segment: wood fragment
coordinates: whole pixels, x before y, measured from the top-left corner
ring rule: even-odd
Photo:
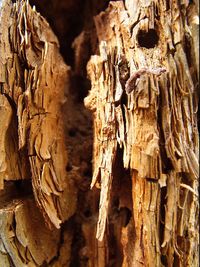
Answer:
[[[76,190],[72,182],[67,177],[65,168],[67,164],[67,153],[65,143],[65,137],[63,121],[61,109],[70,68],[65,65],[62,58],[59,53],[59,45],[56,37],[50,28],[46,20],[29,5],[27,1],[17,1],[15,4],[8,0],[3,0],[1,7],[0,29],[2,37],[0,41],[0,51],[2,51],[0,61],[0,73],[7,72],[6,76],[0,77],[1,89],[0,99],[1,103],[0,116],[3,121],[1,125],[5,125],[1,146],[2,151],[1,156],[1,169],[0,184],[3,189],[3,180],[26,179],[32,179],[33,189],[36,201],[44,216],[49,226],[59,228],[61,223],[70,217],[74,213],[76,204]],[[10,134],[9,132],[13,127],[15,130],[12,143],[8,146],[8,140],[10,140]],[[30,159],[28,163],[26,159]],[[14,117],[11,121],[11,116]]]
[[[188,39],[188,20],[175,1],[168,6],[167,2],[144,1],[132,3],[128,0],[124,4],[120,2],[111,2],[106,10],[95,17],[95,24],[99,42],[99,56],[92,56],[87,69],[92,83],[92,87],[86,100],[87,107],[92,107],[94,122],[94,152],[93,156],[94,172],[92,188],[99,179],[102,185],[100,199],[106,201],[106,207],[102,213],[102,201],[100,201],[97,231],[97,238],[102,239],[109,235],[103,222],[100,228],[100,222],[105,221],[107,215],[107,225],[112,224],[108,221],[112,209],[108,209],[117,193],[113,189],[117,176],[113,170],[121,163],[125,169],[129,169],[132,176],[132,219],[134,235],[134,241],[130,236],[126,236],[127,240],[123,240],[124,252],[123,266],[162,266],[162,255],[166,256],[166,263],[170,266],[176,263],[183,266],[192,262],[197,267],[197,259],[192,251],[192,247],[197,251],[198,238],[194,231],[194,225],[198,225],[193,218],[198,214],[196,186],[199,173],[198,154],[198,142],[195,136],[198,134],[196,110],[194,101],[197,83],[196,74],[192,73],[192,62],[187,54],[197,55],[192,44],[192,36]],[[125,84],[119,79],[118,58],[123,58],[130,70],[130,77]],[[161,223],[159,219],[160,209],[165,218],[163,237],[162,241],[159,231]],[[190,42],[190,52],[186,51],[184,43],[186,39]],[[188,192],[192,192],[191,203],[189,204]],[[184,234],[186,230],[190,235],[190,241]],[[120,147],[120,150],[112,150],[111,147]],[[182,7],[186,13],[187,7],[184,3]],[[128,235],[128,228],[121,231]],[[111,167],[107,172],[107,161]],[[164,211],[165,201],[165,196],[168,200]],[[126,95],[122,93],[121,88],[125,89]],[[137,36],[142,32],[142,40]],[[116,161],[121,154],[121,162]],[[165,187],[168,195],[163,194]],[[115,155],[111,158],[110,151]],[[192,221],[192,225],[187,222]]]

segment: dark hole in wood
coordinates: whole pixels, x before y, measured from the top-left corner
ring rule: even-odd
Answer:
[[[140,30],[137,35],[138,44],[142,47],[149,48],[153,48],[158,44],[159,38],[159,37],[155,29],[151,29],[148,31]]]
[[[68,132],[69,136],[71,137],[75,137],[77,133],[77,129],[75,128],[70,128]]]
[[[90,210],[88,209],[87,208],[84,212],[84,216],[87,217],[87,218],[92,216],[92,214]]]
[[[124,207],[120,209],[120,212],[124,212],[126,216],[125,217],[124,225],[122,226],[126,227],[128,224],[132,216],[132,214],[131,210],[126,207]]]
[[[84,176],[91,178],[92,176],[92,169],[90,168],[88,168],[83,172]]]
[[[167,259],[166,255],[161,255],[161,261],[164,266],[167,266]]]
[[[67,172],[70,172],[72,169],[72,167],[70,163],[68,163],[66,169]]]

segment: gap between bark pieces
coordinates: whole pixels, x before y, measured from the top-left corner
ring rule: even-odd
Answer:
[[[143,75],[146,74],[152,74],[158,76],[159,76],[163,73],[166,72],[166,68],[162,67],[154,68],[150,68],[144,67],[134,72],[127,81],[125,85],[125,90],[127,94],[129,94],[135,89],[137,80]]]

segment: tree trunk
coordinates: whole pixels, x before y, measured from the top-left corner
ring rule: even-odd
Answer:
[[[0,122],[1,129],[0,152],[0,266],[100,267],[179,266],[198,267],[198,226],[199,209],[198,204],[199,146],[197,113],[198,105],[199,52],[198,37],[198,1],[111,1],[105,5],[105,1],[88,0],[84,2],[80,1],[31,1],[31,5],[23,0],[18,1],[2,0],[0,4]],[[49,21],[51,25],[35,10],[34,4]]]

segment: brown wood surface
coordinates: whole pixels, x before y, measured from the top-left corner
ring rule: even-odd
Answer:
[[[31,1],[31,5],[25,0],[16,1],[4,0],[0,2],[0,209],[0,267],[50,266],[55,267],[140,267],[181,266],[198,267],[199,221],[198,187],[199,169],[199,145],[197,113],[198,109],[198,80],[199,76],[198,1],[147,1],[141,0],[107,1],[88,0],[84,2],[78,1]],[[41,10],[42,15],[36,11],[37,7]],[[74,27],[76,20],[79,31]],[[62,59],[60,50],[67,63]],[[57,35],[51,30],[52,25]]]

